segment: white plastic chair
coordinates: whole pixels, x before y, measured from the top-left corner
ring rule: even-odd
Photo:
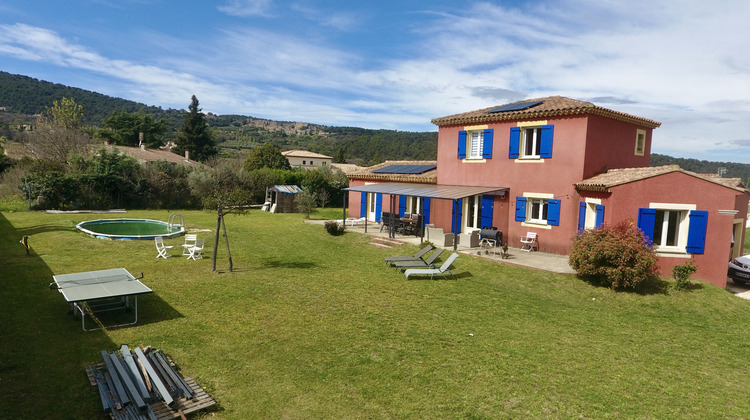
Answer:
[[[157,236],[156,238],[155,236],[155,245],[158,252],[158,254],[156,258],[166,258],[164,259],[171,257],[170,252],[169,254],[169,249],[173,248],[173,246],[164,245],[163,239],[161,236]]]
[[[189,248],[195,246],[196,244],[197,238],[197,234],[186,234],[184,237],[184,244],[182,245],[183,249],[182,255],[185,256],[190,255]]]
[[[196,260],[198,259],[202,259],[202,251],[204,247],[204,240],[200,239],[202,240],[196,240],[195,245],[189,248],[188,247],[189,253],[188,259]]]
[[[522,244],[521,251],[532,252],[537,245],[537,233],[533,232],[527,232],[526,236],[522,237],[520,241]]]

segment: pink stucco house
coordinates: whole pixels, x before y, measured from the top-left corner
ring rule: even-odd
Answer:
[[[669,276],[671,267],[693,258],[699,269],[693,276],[724,288],[728,260],[741,252],[750,192],[736,179],[725,179],[693,173],[671,166],[656,168],[649,167],[653,130],[661,124],[652,120],[600,107],[588,102],[557,96],[523,101],[432,119],[439,128],[437,162],[390,162],[350,174],[349,215],[357,214],[380,222],[380,213],[387,210],[423,214],[425,222],[458,233],[489,226],[500,228],[510,246],[521,247],[520,238],[531,232],[538,234],[537,250],[559,254],[569,254],[573,237],[580,230],[629,219],[638,224],[652,241],[659,255],[662,275]]]

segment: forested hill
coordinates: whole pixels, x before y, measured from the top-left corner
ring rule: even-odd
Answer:
[[[243,151],[271,141],[283,150],[302,149],[324,154],[362,165],[377,163],[386,160],[436,160],[437,144],[437,132],[407,132],[391,130],[375,130],[352,127],[337,127],[295,122],[274,121],[239,115],[218,115],[208,114],[207,119],[221,148],[227,151]],[[183,120],[184,111],[157,107],[76,88],[0,71],[0,136],[12,137],[11,125],[21,122],[34,123],[33,115],[41,113],[62,97],[72,98],[83,107],[85,121],[94,126],[102,126],[103,119],[119,111],[147,113],[157,118],[166,118],[172,130],[164,138],[170,140]],[[750,185],[750,165],[730,162],[711,162],[703,160],[678,158],[657,154],[651,154],[651,166],[675,164],[686,170],[701,173],[718,173],[722,167],[723,176],[741,178],[746,185]],[[185,98],[185,104],[189,103],[190,98]]]
[[[650,159],[650,166],[677,165],[686,170],[698,173],[713,174],[719,174],[721,171],[721,176],[725,178],[740,178],[746,187],[750,185],[750,164],[746,164],[730,162],[716,162],[687,158],[676,158],[665,155],[652,153]]]
[[[160,108],[81,89],[44,81],[29,77],[0,71],[0,107],[6,107],[7,111],[18,114],[32,115],[41,113],[53,105],[53,101],[60,101],[63,97],[74,98],[76,102],[84,108],[84,121],[98,126],[104,118],[117,111],[124,110],[131,112],[143,111],[155,115],[165,113]],[[186,104],[190,102],[188,97]]]
[[[296,122],[285,122],[268,120],[239,115],[218,115],[208,114],[207,119],[221,148],[231,154],[256,147],[261,144],[271,142],[283,150],[302,149],[337,157],[351,163],[367,165],[388,160],[430,160],[436,158],[437,146],[437,132],[407,132],[391,130],[375,130],[352,127],[335,127]],[[74,99],[83,109],[85,122],[96,127],[101,127],[105,118],[117,112],[140,112],[167,119],[170,129],[164,140],[172,140],[183,119],[184,111],[151,106],[86,90],[40,80],[25,76],[0,72],[0,135],[12,137],[11,124],[34,123],[33,115],[41,113],[64,97]],[[186,107],[191,98],[185,98]]]

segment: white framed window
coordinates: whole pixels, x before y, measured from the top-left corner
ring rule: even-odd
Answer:
[[[586,201],[586,205],[585,224],[584,229],[594,229],[596,226],[597,204],[598,205],[601,203],[599,202]]]
[[[655,250],[667,253],[678,253],[695,252],[688,250],[694,245],[690,245],[691,214],[704,212],[695,212],[696,206],[692,204],[658,203],[650,203],[649,209],[640,209],[638,225],[646,234],[651,241]],[[703,229],[703,238],[705,234],[705,223],[702,227],[695,225],[692,229]],[[700,234],[693,238],[693,242],[703,240]]]
[[[640,156],[644,156],[645,152],[646,138],[646,131],[641,129],[637,130],[635,145],[635,149],[634,154]]]
[[[481,195],[477,195],[466,197],[463,201],[463,231],[466,231],[467,228],[478,228],[481,221]]]
[[[457,157],[471,163],[480,162],[485,162],[486,159],[492,158],[493,138],[494,129],[490,129],[487,125],[477,125],[473,126],[467,126],[458,133],[458,152]]]
[[[688,210],[670,210],[656,209],[654,229],[653,243],[657,249],[663,249],[684,250],[687,243],[687,222],[686,224]]]
[[[533,193],[524,193],[523,197],[516,197],[516,201],[515,220],[528,224],[536,226],[559,226],[561,207],[561,200],[553,198],[553,194]]]
[[[468,132],[468,143],[469,143],[467,148],[469,151],[467,158],[474,159],[481,159],[483,155],[483,130],[473,130]]]
[[[541,126],[537,127],[522,128],[521,153],[520,158],[530,158],[539,159],[541,154]]]
[[[552,151],[554,132],[554,125],[550,124],[546,121],[535,121],[519,122],[516,127],[510,127],[509,153],[508,157],[520,161],[542,161],[548,158],[552,158]]]
[[[368,203],[368,219],[372,221],[375,221],[377,217],[377,194],[375,193],[368,193],[367,197]]]
[[[418,197],[408,196],[406,200],[406,207],[405,212],[407,213],[416,214],[420,214],[420,198]]]
[[[527,198],[527,213],[526,222],[532,223],[547,224],[548,212],[548,208],[549,200],[545,198]]]

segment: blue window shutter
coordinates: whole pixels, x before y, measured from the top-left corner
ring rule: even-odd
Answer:
[[[526,218],[526,205],[527,201],[526,197],[516,197],[516,204],[515,221],[519,221],[523,222]]]
[[[705,245],[705,240],[707,229],[707,221],[708,211],[702,211],[694,210],[689,212],[689,226],[688,239],[686,251],[690,253],[700,254],[704,253]]]
[[[653,243],[653,238],[655,225],[656,215],[656,209],[644,208],[640,208],[638,216],[638,226],[644,233],[647,238],[649,245]]]
[[[492,226],[493,220],[494,196],[488,195],[483,195],[481,201],[481,207],[480,228],[484,228],[486,226]]]
[[[561,205],[561,200],[557,199],[548,199],[548,205],[547,212],[548,210],[547,219],[547,225],[559,226]]]
[[[585,218],[587,207],[587,203],[585,202],[580,202],[579,205],[579,214],[578,227],[579,231],[585,229]]]
[[[596,216],[595,227],[598,228],[603,224],[604,220],[604,211],[605,207],[602,205],[597,205],[596,208]]]
[[[382,207],[382,194],[376,194],[376,207],[375,211],[376,211],[375,217],[375,221],[379,223],[379,222],[381,222],[382,211],[381,213]]]
[[[360,217],[366,217],[367,205],[367,193],[363,192],[361,194],[361,200]]]
[[[482,157],[487,159],[492,158],[493,136],[494,129],[485,129],[483,132],[483,152]]]
[[[520,127],[511,127],[510,131],[509,150],[509,159],[515,159],[519,157],[520,139],[521,130]]]
[[[541,131],[540,158],[552,158],[553,134],[553,125],[543,125]]]
[[[462,208],[462,199],[458,199],[453,201],[452,223],[451,232],[455,234],[461,234]]]
[[[429,224],[430,222],[430,207],[431,203],[430,202],[430,198],[424,198],[423,203],[423,207],[422,211],[424,218],[424,224]]]
[[[405,196],[399,196],[399,218],[403,218],[405,213],[407,197]]]
[[[459,131],[458,140],[458,158],[463,160],[466,156],[466,154],[467,132],[463,130]]]

